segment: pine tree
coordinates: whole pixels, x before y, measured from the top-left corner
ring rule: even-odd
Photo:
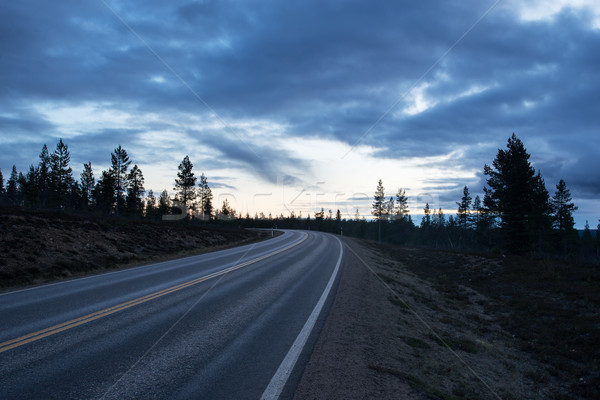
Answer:
[[[228,220],[229,219],[233,219],[235,216],[235,210],[231,207],[227,198],[225,198],[223,202],[222,207],[219,213],[219,218],[222,219]]]
[[[336,212],[336,216],[335,218],[338,223],[340,223],[342,219],[342,217],[341,213],[339,209],[338,208]]]
[[[8,201],[10,205],[16,206],[18,201],[18,178],[19,176],[15,164],[12,168],[11,174],[7,182],[6,191],[6,196]]]
[[[583,234],[581,238],[581,245],[584,257],[585,256],[589,256],[593,254],[594,242],[591,232],[589,223],[586,219],[586,221]]]
[[[470,228],[470,215],[471,203],[472,197],[470,196],[468,187],[464,185],[463,193],[463,197],[462,195],[461,201],[456,203],[458,206],[458,210],[457,214],[458,224],[462,229],[466,229]]]
[[[544,252],[548,250],[552,233],[552,207],[549,194],[539,170],[534,177],[531,204],[531,209],[528,220],[528,230],[532,244],[538,252]]]
[[[440,207],[437,212],[438,213],[433,214],[432,219],[432,224],[437,228],[444,228],[446,224],[446,221],[445,216],[441,207]]]
[[[38,166],[38,186],[40,199],[40,203],[42,207],[46,207],[48,203],[50,195],[50,176],[51,160],[46,144],[44,144],[41,152],[39,156],[40,160]]]
[[[27,189],[27,181],[25,175],[21,172],[19,172],[17,180],[17,197],[16,204],[19,206],[23,206],[25,201],[25,196]]]
[[[535,177],[535,172],[529,161],[530,156],[522,143],[514,134],[509,138],[506,150],[499,149],[496,157],[491,166],[484,165],[484,174],[488,176],[486,182],[489,188],[484,188],[485,194],[484,203],[490,212],[499,214],[501,218],[501,230],[504,237],[507,250],[517,253],[522,253],[531,249],[533,240],[531,235],[532,221],[536,219],[536,214],[543,218],[546,208],[543,204],[536,204],[543,195],[543,191],[539,180]]]
[[[30,208],[34,208],[38,206],[40,201],[39,197],[38,174],[38,170],[32,165],[30,165],[28,173],[25,177],[24,198],[25,202]]]
[[[0,205],[4,204],[3,203],[4,198],[5,194],[4,180],[1,169],[0,170]]]
[[[157,211],[156,198],[154,194],[153,190],[149,190],[146,198],[145,207],[145,216],[150,219],[154,219],[156,215]]]
[[[570,190],[567,187],[565,182],[562,178],[556,186],[556,191],[551,201],[553,225],[553,227],[563,234],[574,230],[574,225],[573,212],[578,209],[572,201]]]
[[[119,215],[121,206],[124,201],[123,196],[128,185],[127,179],[128,175],[127,171],[131,162],[126,150],[119,145],[111,155],[111,162],[112,166],[110,172],[113,176],[114,184],[115,184],[114,189],[116,200],[116,214]]]
[[[95,180],[91,164],[91,161],[83,164],[83,172],[80,174],[81,188],[83,202],[83,206],[86,210],[90,209],[92,201],[92,192],[94,188],[95,184]]]
[[[405,221],[409,213],[408,203],[408,199],[406,193],[404,189],[398,189],[396,196],[396,203],[395,210],[396,220],[400,220]]]
[[[213,209],[212,202],[213,197],[212,192],[207,182],[207,177],[202,172],[200,179],[199,185],[198,195],[200,202],[200,206],[201,218],[204,220],[210,220],[212,216]]]
[[[69,165],[70,161],[70,153],[67,145],[60,138],[55,150],[50,157],[50,172],[49,174],[51,203],[54,207],[63,208],[67,205],[69,190],[74,180],[72,174],[72,169]]]
[[[186,208],[190,209],[192,208],[192,204],[196,197],[195,187],[197,179],[194,175],[193,170],[193,165],[187,155],[186,155],[178,168],[177,178],[175,181],[175,189],[177,193],[176,197]]]
[[[373,208],[372,214],[379,220],[385,218],[386,212],[386,201],[384,188],[381,179],[380,179],[376,188],[374,197]]]
[[[472,226],[477,230],[479,230],[482,226],[482,215],[484,208],[480,198],[477,194],[473,201],[473,205],[472,209],[471,222]]]
[[[95,209],[105,214],[110,214],[114,208],[116,199],[115,196],[115,177],[110,170],[102,171],[101,177],[98,181],[92,192],[94,201]]]
[[[163,216],[166,215],[170,214],[172,204],[168,193],[167,190],[163,190],[159,198],[159,203],[158,210],[159,214]]]
[[[431,210],[428,202],[425,206],[424,209],[424,215],[422,219],[421,225],[422,229],[424,227],[429,227],[431,224]]]
[[[382,233],[381,220],[386,217],[387,211],[384,187],[380,178],[374,196],[373,209],[372,213],[377,220],[378,226],[378,241],[381,242],[382,240]]]
[[[127,209],[131,215],[136,215],[141,216],[143,213],[143,197],[145,192],[144,183],[144,178],[142,172],[137,165],[134,165],[127,177],[128,186],[127,193]]]

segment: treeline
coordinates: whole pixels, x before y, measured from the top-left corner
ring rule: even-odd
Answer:
[[[175,183],[176,196],[172,199],[166,189],[157,197],[151,189],[146,193],[143,173],[137,164],[133,165],[126,150],[119,145],[111,154],[111,168],[102,171],[97,180],[90,162],[84,163],[79,179],[75,179],[70,162],[70,151],[61,138],[51,154],[44,143],[37,165],[31,165],[26,173],[18,172],[14,165],[6,184],[0,169],[0,205],[6,207],[23,207],[33,209],[43,209],[85,212],[109,215],[142,217],[152,219],[161,219],[165,215],[183,214],[206,220],[213,218],[212,193],[205,175],[201,175],[197,187],[192,164],[187,155],[181,162]]]
[[[505,149],[499,149],[495,159],[483,168],[486,181],[482,196],[477,195],[473,198],[469,188],[465,186],[455,214],[446,216],[441,208],[435,210],[426,202],[421,221],[417,224],[412,219],[405,190],[400,189],[388,199],[381,179],[376,188],[373,199],[372,219],[360,216],[357,209],[354,218],[343,218],[340,210],[326,210],[322,208],[313,215],[291,212],[288,216],[257,213],[253,216],[238,214],[225,199],[220,207],[213,207],[213,196],[205,175],[196,176],[189,157],[185,156],[178,168],[173,199],[165,189],[157,197],[151,189],[146,193],[143,173],[139,167],[131,162],[126,150],[119,146],[111,153],[111,166],[96,179],[90,162],[84,164],[79,180],[74,179],[68,146],[61,139],[51,155],[45,144],[40,154],[38,166],[31,165],[26,173],[18,172],[14,165],[6,185],[0,169],[0,205],[42,209],[73,210],[107,215],[128,216],[160,220],[164,219],[208,222],[217,220],[219,224],[255,228],[306,229],[331,232],[351,236],[400,244],[483,251],[499,251],[519,254],[528,253],[581,257],[598,261],[600,250],[600,223],[594,233],[587,222],[582,236],[574,227],[573,212],[577,210],[564,179],[558,182],[555,193],[551,196],[539,171],[535,171],[529,160],[530,156],[521,141],[513,133]]]
[[[559,181],[552,196],[548,191],[541,173],[535,170],[529,161],[530,157],[522,142],[514,134],[509,138],[506,149],[499,149],[495,159],[483,168],[486,181],[482,196],[477,195],[473,198],[469,188],[465,186],[460,201],[456,202],[456,214],[446,216],[441,208],[435,210],[425,203],[421,221],[417,225],[412,219],[405,190],[400,189],[388,199],[381,179],[374,193],[372,214],[376,219],[368,220],[357,213],[353,219],[342,218],[339,210],[326,212],[322,209],[312,217],[303,218],[292,213],[288,216],[267,217],[261,216],[238,218],[235,223],[245,226],[314,229],[393,243],[479,251],[493,251],[526,254],[548,255],[598,261],[600,257],[600,223],[593,233],[587,221],[582,236],[574,227],[573,212],[577,210],[564,179]]]

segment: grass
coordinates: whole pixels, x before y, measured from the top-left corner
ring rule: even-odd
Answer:
[[[492,301],[480,303],[487,313],[497,315],[501,327],[509,332],[522,349],[547,366],[545,370],[530,371],[528,377],[542,385],[552,376],[565,383],[565,392],[556,394],[556,398],[600,398],[600,352],[597,347],[600,342],[600,267],[560,259],[472,254],[426,249],[407,249],[386,245],[375,245],[378,251],[392,258],[422,279],[432,282],[437,290],[450,300],[448,307],[460,307],[470,299],[462,287],[470,287]],[[469,340],[443,335],[443,339],[450,348],[474,354],[479,351],[478,344]],[[443,345],[437,338],[433,338],[438,344]]]

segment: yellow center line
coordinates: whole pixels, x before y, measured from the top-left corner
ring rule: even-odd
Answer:
[[[290,245],[278,250],[239,264],[234,265],[223,270],[176,285],[141,297],[95,312],[31,333],[0,343],[0,353],[23,345],[64,331],[135,306],[187,288],[247,266],[287,250],[300,244],[307,238],[306,234],[302,239]]]

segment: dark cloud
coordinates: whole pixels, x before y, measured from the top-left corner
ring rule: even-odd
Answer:
[[[177,119],[188,120],[190,115],[206,119],[214,113],[203,104],[205,100],[224,121],[265,120],[286,126],[281,135],[336,139],[351,145],[357,142],[380,149],[376,156],[392,158],[455,155],[441,164],[478,170],[491,161],[513,131],[524,140],[536,167],[542,170],[549,186],[563,177],[578,197],[589,198],[599,195],[598,164],[599,99],[600,30],[592,28],[590,16],[568,8],[549,21],[520,21],[516,14],[499,8],[492,11],[410,92],[417,80],[490,6],[477,1],[381,2],[337,1],[332,2],[192,1],[160,2],[156,1],[108,2],[114,10],[152,49],[148,49],[102,2],[47,2],[27,0],[0,4],[0,150],[22,165],[37,155],[44,141],[52,148],[60,129],[37,111],[40,104],[106,104],[134,115],[158,114],[156,121],[139,120],[139,126],[120,129],[97,126],[93,131],[68,139],[76,160],[102,164],[119,142],[135,156],[143,132],[160,129],[193,135],[199,147],[209,148],[211,168],[241,168],[265,181],[298,184],[311,165],[290,153],[273,147],[273,141],[260,142],[243,130],[234,135],[224,124],[217,128],[179,126]],[[429,108],[413,115],[403,113],[420,93],[429,104]],[[160,160],[169,144],[143,151],[144,161]],[[449,178],[455,194],[466,184],[482,187],[482,179],[462,183]],[[396,101],[398,105],[376,125],[372,126]],[[19,148],[10,137],[24,138]]]

